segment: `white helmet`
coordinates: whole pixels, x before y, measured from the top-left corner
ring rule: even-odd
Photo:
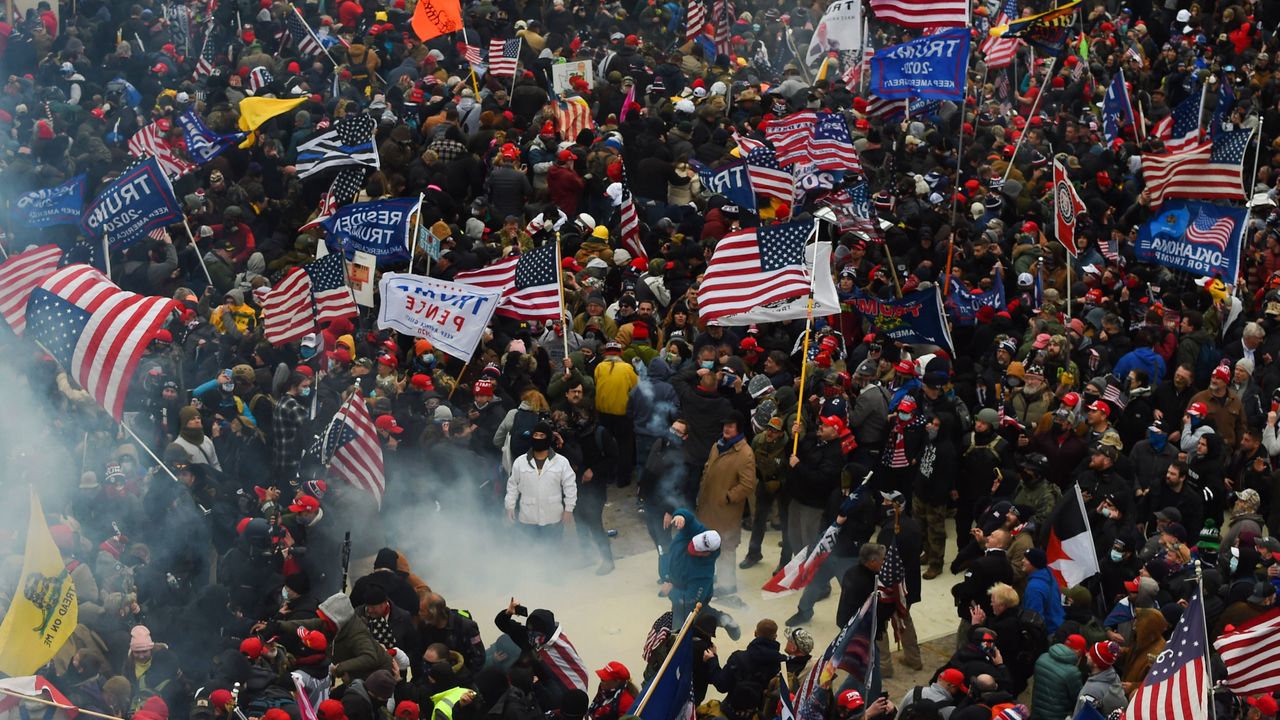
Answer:
[[[589,232],[596,227],[596,223],[593,217],[586,213],[582,213],[577,216],[575,223],[579,230],[585,232]]]

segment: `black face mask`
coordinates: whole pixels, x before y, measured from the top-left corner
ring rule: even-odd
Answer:
[[[551,439],[547,436],[542,438],[531,438],[531,449],[537,452],[545,451],[549,449],[551,445]]]

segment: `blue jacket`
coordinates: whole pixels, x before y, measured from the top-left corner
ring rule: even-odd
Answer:
[[[1112,372],[1119,378],[1124,379],[1129,371],[1137,369],[1145,370],[1149,377],[1151,387],[1157,386],[1161,381],[1166,373],[1166,363],[1162,357],[1148,347],[1140,347],[1122,356],[1116,364]]]
[[[704,557],[689,555],[688,547],[693,538],[708,529],[688,509],[679,509],[674,512],[672,516],[684,518],[685,524],[675,535],[668,551],[668,562],[667,579],[673,586],[669,597],[674,601],[709,602],[713,593],[716,561],[720,553],[720,549]]]
[[[669,379],[673,373],[667,362],[660,357],[654,357],[647,366],[647,377],[641,380],[630,392],[627,408],[627,415],[633,419],[636,433],[655,438],[667,435],[671,422],[679,415],[679,399]]]
[[[1057,582],[1049,569],[1041,567],[1029,575],[1022,603],[1024,609],[1032,610],[1040,614],[1044,620],[1048,633],[1053,634],[1064,621],[1065,615]]]

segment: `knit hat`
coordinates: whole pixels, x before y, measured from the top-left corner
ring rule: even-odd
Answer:
[[[145,626],[141,625],[137,625],[132,628],[130,632],[130,641],[129,648],[130,652],[143,651],[149,651],[153,649],[155,644],[152,639],[149,629]]]
[[[381,669],[370,674],[366,679],[364,684],[367,691],[380,698],[390,698],[395,695],[396,679],[389,670]]]
[[[1032,566],[1038,569],[1046,568],[1048,563],[1045,551],[1039,548],[1033,548],[1026,551],[1025,556]]]
[[[1088,656],[1095,666],[1101,669],[1105,669],[1111,667],[1117,661],[1120,651],[1120,647],[1115,641],[1102,641],[1091,646],[1088,651]]]

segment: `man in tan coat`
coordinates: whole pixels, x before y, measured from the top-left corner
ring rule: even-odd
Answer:
[[[721,535],[721,553],[717,561],[715,594],[724,602],[723,596],[736,593],[736,549],[740,543],[743,512],[747,500],[754,492],[756,484],[755,456],[744,435],[746,421],[735,411],[723,420],[721,436],[713,446],[703,471],[697,505],[697,515],[708,528],[716,530]]]

